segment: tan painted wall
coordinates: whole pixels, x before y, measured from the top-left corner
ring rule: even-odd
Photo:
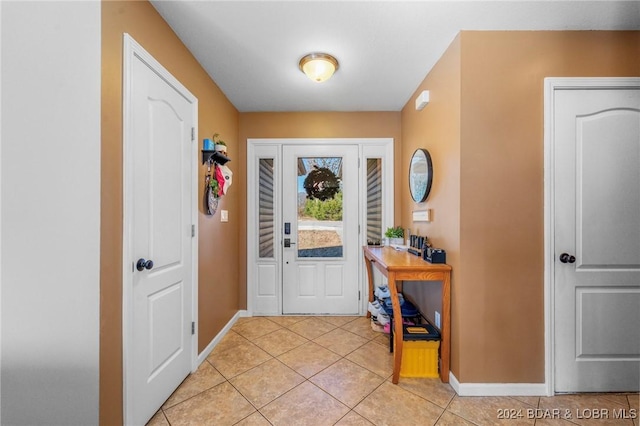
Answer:
[[[240,131],[238,140],[243,147],[241,155],[243,159],[241,175],[243,180],[241,185],[246,188],[246,140],[253,138],[393,138],[395,148],[394,152],[396,173],[395,178],[396,183],[400,181],[401,133],[400,112],[314,112],[284,113],[240,113]],[[239,302],[241,307],[246,308],[246,225],[240,229],[240,253],[241,253]],[[246,224],[246,193],[240,201],[240,222]],[[395,210],[394,214],[396,218],[400,218],[400,191],[396,188]]]
[[[459,165],[459,213],[438,208],[442,195],[434,192],[425,205],[435,209],[432,228],[441,228],[442,215],[459,215],[459,242],[453,237],[440,238],[453,265],[453,325],[452,371],[462,383],[490,382],[544,383],[543,218],[543,77],[584,76],[640,76],[640,32],[589,32],[463,32],[419,88],[432,90],[432,98],[441,88],[434,80],[438,67],[446,65],[448,56],[460,52],[460,72],[453,70],[444,86],[460,84],[459,139],[459,158],[454,151],[436,154],[447,157],[433,161]],[[413,147],[412,141],[439,132],[436,128],[449,128],[449,122],[439,122],[433,118],[439,110],[435,101],[420,113],[414,112],[412,100],[403,110],[403,167],[409,160]],[[404,218],[408,219],[412,205],[407,195],[402,201]]]
[[[447,263],[452,265],[452,315],[451,368],[454,372],[459,370],[459,361],[461,328],[460,313],[457,308],[461,304],[459,300],[464,294],[459,291],[458,284],[461,280],[460,255],[460,80],[460,39],[457,37],[402,110],[402,127],[403,137],[402,156],[400,164],[401,178],[400,190],[402,209],[401,223],[404,228],[410,227],[413,233],[426,236],[434,246],[444,248],[447,252]],[[433,169],[433,178],[431,191],[425,203],[415,203],[411,198],[408,183],[409,162],[412,155],[417,148],[426,148],[432,157]],[[403,289],[409,298],[415,301],[424,313],[433,320],[435,309],[442,313],[440,283],[416,283],[406,282]],[[430,102],[422,111],[415,111],[415,97],[424,90],[429,90]],[[432,215],[432,222],[412,222],[412,211],[431,209]]]
[[[122,424],[122,280],[122,39],[122,33],[128,33],[199,99],[199,128],[198,143],[200,148],[202,139],[218,132],[229,143],[229,154],[233,160],[230,165],[233,171],[240,150],[236,139],[238,132],[238,113],[152,6],[147,2],[102,2],[102,108],[101,285],[100,382],[100,423],[104,425]],[[198,352],[207,345],[238,310],[238,273],[239,263],[237,235],[240,227],[244,228],[238,214],[239,201],[245,192],[238,189],[240,185],[234,185],[220,203],[220,209],[229,209],[230,221],[222,225],[219,220],[220,212],[212,217],[204,216],[202,203],[199,197],[199,281],[198,285],[199,307],[198,323],[199,331]],[[197,158],[199,173],[199,194],[203,193],[205,168]]]

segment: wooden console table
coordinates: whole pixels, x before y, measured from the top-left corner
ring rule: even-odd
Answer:
[[[402,320],[396,320],[402,316],[398,296],[398,286],[403,281],[442,281],[442,313],[440,355],[441,360],[440,377],[442,382],[449,383],[450,347],[450,281],[451,267],[446,264],[432,264],[415,255],[389,247],[376,247],[364,246],[363,251],[368,274],[369,292],[369,301],[373,301],[374,284],[372,266],[374,266],[387,278],[392,301],[394,324],[394,353],[393,384],[398,383],[402,357],[403,339]]]

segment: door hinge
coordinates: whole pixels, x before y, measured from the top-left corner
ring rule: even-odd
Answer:
[[[361,298],[361,291],[358,291],[358,299],[360,302]]]
[[[358,158],[358,168],[360,168],[360,158]]]
[[[191,132],[191,141],[194,141],[195,139],[195,129],[196,128],[192,127]]]
[[[358,235],[360,235],[360,225],[358,225]]]
[[[195,333],[195,322],[192,322],[191,327],[191,334],[194,335]]]
[[[191,227],[191,237],[195,237],[195,224],[192,224]]]

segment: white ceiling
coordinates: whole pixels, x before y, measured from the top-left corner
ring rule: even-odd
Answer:
[[[275,111],[400,111],[460,30],[640,30],[640,1],[558,1],[322,1],[172,1],[150,0],[155,7],[237,109],[242,112]],[[340,61],[340,68],[331,80],[322,84],[314,83],[298,70],[299,58],[315,50],[330,53]]]

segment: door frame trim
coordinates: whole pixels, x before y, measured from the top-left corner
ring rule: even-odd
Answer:
[[[555,225],[554,221],[555,207],[553,202],[555,177],[553,172],[555,140],[553,135],[555,130],[555,92],[559,90],[613,88],[637,88],[640,84],[640,78],[634,77],[549,77],[544,79],[544,304],[545,334],[545,384],[547,396],[553,396],[555,387],[555,347],[554,343],[555,337],[554,311],[555,307],[554,293],[555,289],[555,244],[553,231]]]
[[[131,154],[132,134],[131,130],[132,114],[132,104],[131,91],[133,62],[138,58],[144,62],[161,77],[166,80],[184,97],[192,103],[192,107],[194,134],[198,135],[198,99],[127,33],[123,33],[123,84],[122,88],[123,106],[123,149],[122,153],[123,169],[123,222],[122,295],[122,342],[123,364],[122,368],[123,380],[123,418],[124,424],[133,424],[131,406],[128,401],[131,395],[131,381],[127,379],[131,374],[131,352],[133,336],[132,331],[132,318],[133,298],[132,285],[133,279],[131,257],[131,230],[133,215],[131,210],[132,184],[130,171],[133,167]],[[191,144],[191,159],[193,163],[191,173],[191,221],[195,228],[195,236],[191,238],[192,252],[191,260],[192,286],[191,311],[192,321],[196,323],[195,333],[191,335],[191,369],[193,373],[197,369],[198,313],[198,267],[198,217],[197,196],[198,190],[197,143],[192,139]]]
[[[257,254],[250,252],[255,246],[252,241],[251,229],[256,219],[251,208],[254,204],[256,193],[251,183],[256,176],[253,169],[257,148],[263,146],[277,147],[279,162],[282,155],[281,149],[282,145],[301,145],[319,143],[326,145],[357,145],[359,149],[358,157],[361,165],[358,172],[358,181],[359,194],[363,189],[363,160],[373,157],[368,148],[377,146],[384,151],[384,157],[390,166],[385,169],[384,181],[393,183],[384,190],[383,196],[387,203],[383,208],[383,228],[393,226],[394,220],[395,184],[393,184],[395,164],[394,155],[395,141],[393,137],[379,138],[370,138],[247,138],[247,196],[246,200],[247,210],[246,220],[247,232],[246,296],[247,316],[254,316],[255,276],[253,269]],[[358,277],[361,295],[359,310],[360,315],[365,313],[368,300],[368,289],[365,285],[364,262],[358,262]],[[281,210],[275,217],[276,225],[276,234],[279,235],[281,223]],[[363,209],[359,202],[358,209],[358,221],[363,230]],[[282,295],[280,290],[278,305],[281,313],[282,303]],[[366,244],[366,232],[361,232],[359,236],[361,243],[364,234],[364,244]],[[279,174],[277,179],[282,179]]]

